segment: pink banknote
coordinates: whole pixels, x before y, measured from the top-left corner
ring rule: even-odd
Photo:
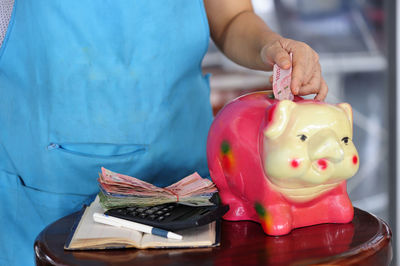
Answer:
[[[276,64],[275,64],[273,68],[273,92],[276,99],[281,100],[292,100],[294,99],[294,95],[292,93],[290,88],[291,80],[292,67],[286,70],[281,68]],[[292,58],[292,54],[290,54],[291,60]]]

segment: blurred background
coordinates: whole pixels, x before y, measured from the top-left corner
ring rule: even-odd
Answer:
[[[391,23],[395,23],[395,0],[331,0],[327,1],[315,0],[252,0],[255,11],[271,28],[285,37],[305,42],[319,53],[323,74],[329,88],[329,92],[326,102],[331,103],[349,102],[352,106],[354,114],[354,141],[360,155],[360,170],[348,183],[348,192],[354,206],[374,214],[389,223],[395,236],[396,213],[395,178],[395,142],[392,130],[395,123],[393,101],[395,86],[393,80],[394,76],[389,74],[390,67],[394,68],[390,54],[394,57],[395,51],[388,52],[394,41]],[[215,113],[228,101],[244,93],[259,90],[272,89],[269,80],[270,73],[248,70],[236,65],[223,56],[211,41],[203,64],[204,72],[211,73],[211,100]]]

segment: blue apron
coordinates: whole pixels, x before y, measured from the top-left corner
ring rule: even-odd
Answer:
[[[132,175],[160,186],[168,185],[195,171],[204,176],[208,175],[205,151],[207,134],[212,119],[207,76],[202,75],[201,62],[208,46],[209,30],[202,1],[173,0],[169,1],[144,0],[140,1],[112,0],[107,1],[79,0],[16,0],[9,28],[0,55],[0,265],[33,265],[33,242],[38,233],[47,225],[59,218],[80,209],[84,203],[90,202],[98,191],[97,180],[101,165],[114,171]]]

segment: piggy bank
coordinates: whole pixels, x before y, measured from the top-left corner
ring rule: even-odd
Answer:
[[[352,108],[347,102],[335,105],[295,97],[294,101],[271,99],[271,91],[253,93],[237,98],[228,104],[217,114],[210,128],[207,143],[207,157],[211,177],[218,189],[223,204],[228,204],[230,209],[223,218],[227,220],[252,220],[261,224],[265,233],[269,235],[285,235],[295,228],[324,223],[347,223],[353,219],[353,207],[346,190],[346,180],[354,175],[359,167],[359,159],[357,151],[352,141]]]

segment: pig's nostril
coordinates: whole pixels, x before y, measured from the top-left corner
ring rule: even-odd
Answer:
[[[325,170],[327,167],[327,161],[324,159],[319,159],[317,162],[321,170]]]

